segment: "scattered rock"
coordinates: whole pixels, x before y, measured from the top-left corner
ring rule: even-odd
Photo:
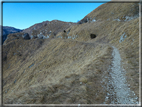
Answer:
[[[125,33],[125,31],[121,36],[119,42],[120,43],[124,41],[127,36]]]
[[[43,39],[44,35],[43,34],[39,34],[36,36],[40,39]]]
[[[82,24],[85,23],[90,22],[90,18],[88,18],[87,16],[85,17],[80,21],[79,20],[78,24]]]
[[[17,80],[15,78],[14,84],[15,84]]]
[[[30,68],[35,65],[33,64],[28,67]]]
[[[33,39],[37,38],[37,36],[35,35],[30,35],[30,38]]]

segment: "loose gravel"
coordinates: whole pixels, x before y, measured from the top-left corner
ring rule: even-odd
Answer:
[[[128,86],[125,76],[126,71],[121,67],[121,59],[118,49],[113,46],[112,45],[113,49],[112,55],[113,57],[112,66],[109,68],[111,69],[109,73],[110,74],[109,81],[108,85],[107,86],[108,94],[107,92],[106,101],[109,98],[111,100],[111,104],[138,104],[138,98],[133,91],[132,92]]]

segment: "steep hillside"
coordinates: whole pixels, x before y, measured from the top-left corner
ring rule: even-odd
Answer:
[[[100,6],[84,17],[79,23],[92,22],[96,21],[97,20],[114,20],[122,22],[123,21],[128,21],[138,17],[139,16],[138,12],[139,14],[139,4],[137,3],[108,3],[110,2],[106,3]]]
[[[3,102],[6,104],[138,104],[139,102],[139,28],[138,3],[105,3],[90,13],[77,24],[58,21],[52,21],[47,23],[47,25],[38,28],[38,30],[33,30],[33,25],[28,32],[28,30],[21,33],[17,33],[8,35],[9,38],[5,41],[5,45],[3,45],[3,55],[2,59],[3,63]],[[56,33],[55,34],[54,38],[40,38],[38,35],[40,34],[46,36],[52,33]],[[25,39],[23,35],[28,35],[25,33],[29,33],[30,39]],[[31,39],[31,35],[37,37]],[[115,11],[118,9],[120,11]]]

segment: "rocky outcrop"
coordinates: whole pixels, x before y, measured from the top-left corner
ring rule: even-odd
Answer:
[[[22,35],[23,39],[28,40],[30,39],[30,37],[28,33],[26,33]]]
[[[26,40],[40,38],[38,39],[42,39],[55,38],[57,33],[64,31],[62,30],[67,31],[64,29],[67,29],[72,26],[77,24],[75,23],[69,22],[65,22],[57,20],[52,20],[54,21],[49,22],[51,21],[45,21],[41,23],[36,24],[24,30],[20,33],[16,34],[18,33],[15,33],[11,35],[8,36],[8,38],[7,42],[13,40],[21,38],[21,37],[25,39]],[[66,38],[65,36],[64,38]],[[10,37],[11,36],[13,37]],[[16,38],[13,38],[14,37]]]
[[[85,23],[90,22],[90,17],[89,19],[86,15],[83,19],[78,22],[78,24],[82,24]]]
[[[65,29],[67,29],[72,26],[76,24],[76,23],[69,22],[65,22],[57,20],[52,20],[54,21],[45,21],[41,23],[36,24],[24,30],[23,32],[28,33],[33,37],[30,38],[34,37],[45,38],[49,38],[47,37],[51,35],[52,32],[52,36],[53,38],[53,34],[55,38],[56,34],[64,30]]]
[[[5,45],[10,42],[12,42],[18,39],[29,40],[31,39],[30,35],[28,33],[24,33],[20,32],[21,33],[16,33],[10,34],[8,35],[6,40],[3,45]]]

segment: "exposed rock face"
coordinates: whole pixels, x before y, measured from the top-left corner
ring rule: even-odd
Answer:
[[[42,34],[38,34],[37,37],[41,39],[43,39],[44,35]]]
[[[30,39],[30,37],[28,33],[24,33],[26,34],[22,35],[23,39],[28,40]]]
[[[139,16],[135,17],[130,20],[125,20],[126,16],[134,16],[138,14],[138,3],[105,3],[87,15],[88,22],[86,18],[81,24],[76,24],[58,21],[52,21],[37,29],[33,30],[29,33],[30,37],[33,36],[33,38],[28,40],[23,39],[22,36],[26,32],[17,33],[8,35],[8,38],[3,46],[3,102],[7,104],[77,104],[139,104]]]

